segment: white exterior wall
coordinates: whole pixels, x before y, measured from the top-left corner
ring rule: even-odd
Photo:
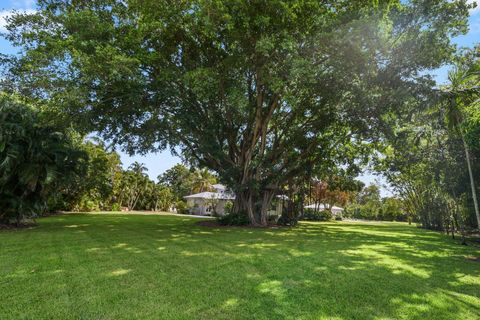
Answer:
[[[214,211],[211,207],[212,203],[216,203],[215,213],[218,215],[225,215],[225,205],[227,200],[208,200],[200,198],[187,198],[187,205],[191,214],[200,215],[214,215]]]
[[[201,215],[205,215],[206,213],[206,208],[203,199],[195,198],[188,198],[187,201],[187,206],[191,214]]]
[[[343,211],[344,210],[333,208],[331,210],[332,214],[336,216],[337,215],[341,215]]]

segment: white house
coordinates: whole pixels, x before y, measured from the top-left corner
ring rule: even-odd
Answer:
[[[314,204],[310,204],[312,205],[308,205],[304,207],[310,209],[315,209],[319,211],[327,210],[328,208],[328,206],[326,206],[323,204],[318,205]],[[337,206],[332,206],[330,209],[333,215],[341,214],[344,210],[345,209]]]
[[[223,215],[225,212],[225,204],[229,201],[236,199],[234,195],[228,192],[225,186],[220,184],[211,185],[215,192],[203,192],[186,196],[183,198],[186,200],[189,211],[191,214],[202,215]]]

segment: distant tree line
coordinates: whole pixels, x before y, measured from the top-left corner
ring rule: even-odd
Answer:
[[[372,185],[365,187],[359,192],[354,195],[351,203],[346,208],[343,216],[358,219],[388,221],[406,221],[410,222],[417,220],[413,217],[406,211],[402,199],[396,196],[381,197],[379,186],[373,184]]]
[[[380,187],[374,183],[366,187],[363,182],[352,178],[346,179],[339,176],[331,176],[321,180],[315,179],[311,181],[305,200],[310,212],[328,211],[332,211],[333,206],[339,206],[345,210],[336,218],[349,218],[367,220],[392,221],[411,221],[416,220],[405,209],[402,199],[396,196],[381,197]]]

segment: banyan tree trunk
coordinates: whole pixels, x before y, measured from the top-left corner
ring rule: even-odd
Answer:
[[[245,191],[238,192],[235,199],[233,211],[237,214],[246,214],[251,225],[258,225],[257,221],[256,221],[254,212],[252,194],[249,190],[243,190]]]
[[[253,191],[249,189],[237,193],[236,198],[234,202],[234,206],[233,211],[238,214],[245,214],[248,218],[251,225],[256,226],[268,226],[268,210],[270,207],[274,194],[274,192],[269,190],[267,191]]]
[[[260,222],[262,226],[267,226],[268,222],[268,210],[271,204],[274,194],[274,192],[270,191],[267,191],[263,192],[263,193],[261,209],[261,220]]]

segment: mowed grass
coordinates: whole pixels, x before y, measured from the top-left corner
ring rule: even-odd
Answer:
[[[462,246],[443,235],[398,223],[302,223],[299,227],[290,229],[207,228],[195,225],[198,219],[188,217],[116,214],[66,215],[40,219],[38,228],[0,232],[0,319],[423,319],[480,319],[480,263],[466,258],[480,256],[479,249]]]

